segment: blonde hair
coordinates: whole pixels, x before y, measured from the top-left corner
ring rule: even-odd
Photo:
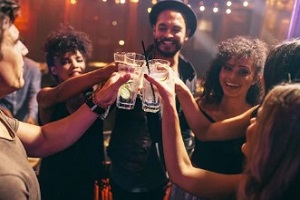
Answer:
[[[249,145],[249,155],[246,166],[245,173],[245,177],[241,182],[238,195],[239,199],[248,200],[254,200],[300,199],[299,185],[300,181],[299,171],[300,167],[300,84],[286,84],[277,86],[269,92],[263,103],[257,119],[257,125],[253,133],[252,139]]]

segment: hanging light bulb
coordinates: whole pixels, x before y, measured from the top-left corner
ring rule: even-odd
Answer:
[[[77,2],[77,0],[70,0],[70,4],[75,5]]]
[[[213,12],[216,13],[219,11],[218,4],[219,3],[214,3]]]
[[[248,1],[244,1],[243,4],[244,7],[246,7],[250,4],[249,3]]]
[[[199,7],[199,9],[201,12],[205,11],[205,5],[204,7],[203,5]]]
[[[204,3],[205,2],[201,1],[199,3],[199,9],[201,12],[205,11],[205,8]]]
[[[229,8],[232,4],[232,2],[231,1],[227,1],[226,4]]]
[[[226,14],[230,14],[231,13],[231,9],[227,8],[229,9],[226,9]]]

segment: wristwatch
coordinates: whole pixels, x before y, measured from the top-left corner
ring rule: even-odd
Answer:
[[[86,103],[86,104],[90,109],[92,111],[98,115],[102,120],[106,118],[109,112],[110,106],[106,109],[102,108],[95,103],[93,99],[93,96],[92,96],[88,98],[85,103]]]

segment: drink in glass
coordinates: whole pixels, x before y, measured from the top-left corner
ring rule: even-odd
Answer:
[[[142,107],[145,112],[150,112],[155,113],[159,111],[160,109],[160,98],[159,94],[151,83],[145,80],[143,83],[142,96]],[[151,59],[153,60],[149,60],[149,69],[146,69],[146,72],[151,76],[157,80],[162,81],[167,81],[167,80],[169,76],[169,69],[168,69],[170,65],[169,61],[168,61],[161,59]]]
[[[116,104],[118,108],[130,110],[133,109],[135,104],[137,95],[139,90],[140,80],[142,76],[143,67],[141,66],[139,62],[134,61],[130,61],[126,58],[127,54],[125,54],[125,58],[124,62],[118,64],[118,72],[122,75],[129,73],[131,74],[131,79],[125,83],[119,88],[117,98],[117,102]],[[132,54],[131,52],[130,55]]]

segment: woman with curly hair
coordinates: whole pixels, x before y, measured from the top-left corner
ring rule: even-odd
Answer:
[[[195,109],[189,110],[192,104],[186,104],[185,95],[182,91],[181,86],[184,87],[180,82],[175,89],[180,101],[183,105],[183,109],[188,122],[195,135],[195,147],[191,159],[194,166],[200,168],[224,174],[240,174],[243,170],[244,157],[241,151],[241,147],[245,140],[245,136],[234,139],[227,139],[225,133],[223,133],[224,137],[221,141],[217,141],[207,140],[205,133],[207,124],[211,124],[237,116],[251,109],[256,105],[260,103],[262,95],[262,87],[261,80],[263,68],[267,53],[267,45],[260,40],[244,36],[235,36],[237,37],[227,39],[218,45],[218,52],[216,57],[213,61],[206,75],[203,86],[204,90],[202,96],[199,98],[197,108],[199,112],[195,112]],[[195,199],[186,194],[184,194],[184,199]],[[171,196],[180,196],[178,194],[171,194]],[[226,130],[218,130],[222,132],[226,132]],[[249,125],[249,117],[247,122]]]
[[[39,114],[40,122],[44,124],[61,119],[75,112],[90,96],[93,91],[93,86],[106,80],[117,68],[113,65],[109,65],[103,69],[96,70],[85,74],[87,59],[91,56],[92,48],[92,43],[86,34],[76,30],[70,26],[62,26],[60,29],[49,34],[45,44],[45,48],[47,64],[51,73],[57,81],[57,85],[53,87],[45,87],[38,93],[37,98],[39,106]],[[104,174],[103,161],[104,163],[103,123],[102,119],[98,118],[79,140],[71,146],[63,151],[42,159],[39,176],[42,198],[44,200],[50,200],[81,199],[92,200],[95,180],[99,180]],[[67,129],[65,134],[69,134]]]
[[[254,106],[260,103],[262,95],[262,87],[261,80],[263,68],[267,53],[266,44],[257,39],[242,36],[238,36],[222,42],[218,45],[218,52],[217,56],[213,61],[204,81],[204,90],[199,102],[200,111],[213,123],[217,121],[221,121],[242,114]],[[241,173],[243,169],[243,155],[240,148],[244,142],[244,138],[222,141],[206,141],[201,138],[201,132],[194,132],[196,137],[195,144],[195,149],[191,159],[195,166],[205,169],[227,174],[234,174]]]

